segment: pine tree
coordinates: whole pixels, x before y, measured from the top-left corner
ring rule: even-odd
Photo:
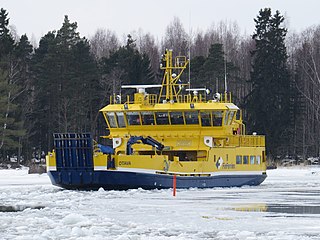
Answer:
[[[56,32],[50,32],[42,38],[38,49],[36,49],[33,64],[33,71],[35,78],[35,108],[32,114],[32,119],[38,122],[37,126],[32,127],[30,131],[33,135],[34,144],[45,151],[52,147],[52,133],[57,132],[86,132],[95,131],[97,114],[100,106],[97,99],[100,90],[99,87],[97,65],[90,53],[90,47],[88,42],[85,38],[81,38],[77,30],[77,24],[70,22],[66,15],[61,28]],[[41,139],[41,142],[37,143],[37,139]]]
[[[255,20],[256,26],[256,31],[253,37],[256,44],[256,48],[252,53],[253,62],[251,75],[252,91],[247,97],[246,102],[246,106],[249,116],[249,125],[250,129],[266,135],[267,143],[267,148],[269,153],[277,154],[287,143],[290,131],[290,123],[289,119],[290,113],[290,76],[287,67],[287,56],[285,44],[285,38],[287,31],[282,25],[284,19],[278,11],[272,16],[270,7],[259,11],[259,14]]]
[[[0,138],[0,148],[2,156],[3,157],[7,155],[17,154],[20,143],[20,139],[25,133],[21,116],[21,108],[19,108],[17,99],[21,92],[21,86],[19,86],[20,76],[20,67],[19,58],[15,54],[15,50],[20,46],[15,44],[8,27],[9,23],[8,14],[3,8],[0,11],[0,73],[1,77],[0,92],[1,97],[0,106],[1,111],[0,114],[1,123]]]
[[[114,53],[108,58],[102,58],[102,68],[104,73],[111,76],[116,68],[118,72],[122,72],[121,76],[117,79],[116,90],[113,86],[113,92],[119,92],[119,83],[132,84],[146,84],[154,82],[154,74],[151,66],[149,57],[145,54],[142,54],[136,49],[134,41],[129,34],[126,46],[121,47]],[[114,84],[110,82],[110,85]]]
[[[23,121],[18,121],[15,117],[15,112],[18,108],[17,104],[13,103],[12,98],[15,94],[17,90],[16,86],[9,84],[7,80],[9,78],[5,72],[1,72],[0,77],[0,113],[1,111],[0,120],[1,127],[0,130],[0,149],[4,151],[2,153],[12,154],[17,153],[17,148],[19,147],[19,143],[18,138],[24,136],[25,132],[22,127],[23,127]]]
[[[218,92],[223,92],[224,88],[224,80],[225,70],[224,53],[222,47],[224,45],[216,43],[218,44],[212,44],[209,50],[209,54],[204,64],[204,70],[203,75],[206,85],[212,88],[215,87],[217,93]]]
[[[73,54],[73,50],[76,44],[81,40],[78,32],[77,31],[77,23],[71,23],[68,18],[68,16],[65,16],[64,21],[61,28],[57,32],[55,43],[56,54],[55,55],[55,60],[57,64],[56,80],[56,84],[57,89],[56,96],[58,100],[57,105],[58,109],[57,110],[58,115],[57,118],[60,132],[67,132],[72,125],[71,118],[72,113],[75,107],[72,104],[72,100],[75,93],[77,93],[77,84],[74,80],[76,74],[78,74],[74,72]]]
[[[204,86],[201,86],[203,82],[203,79],[201,75],[201,72],[203,72],[203,66],[206,60],[207,59],[203,56],[194,56],[190,61],[190,72],[192,84],[192,86],[197,86],[202,87]]]
[[[83,39],[73,47],[72,54],[73,59],[72,63],[72,67],[71,71],[73,74],[70,80],[71,84],[69,88],[71,92],[73,88],[74,93],[71,100],[72,108],[69,110],[73,110],[73,115],[69,117],[71,117],[71,123],[70,130],[78,132],[80,131],[85,132],[90,132],[94,133],[96,130],[96,125],[97,117],[99,113],[99,108],[101,107],[99,103],[100,99],[100,92],[98,71],[96,63],[93,56],[90,53],[90,47],[88,41],[85,39]]]
[[[15,76],[10,80],[19,86],[19,92],[15,95],[16,103],[21,106],[22,110],[20,113],[21,114],[20,118],[23,119],[29,105],[28,101],[29,95],[31,91],[31,77],[30,66],[33,50],[33,48],[29,41],[27,35],[22,35],[19,41],[15,45],[13,50],[12,59],[12,65],[16,66],[14,68],[13,66],[14,72],[12,75]]]
[[[223,92],[228,91],[227,86],[225,86],[225,76],[228,80],[232,76],[237,69],[232,62],[226,61],[225,56],[223,49],[223,45],[219,43],[215,43],[217,44],[212,44],[209,50],[208,58],[201,57],[203,56],[196,57],[192,60],[191,65],[191,74],[192,84],[201,87],[206,87],[212,89],[216,92]]]
[[[35,50],[35,54],[32,60],[33,86],[33,92],[32,90],[33,100],[32,108],[28,115],[28,122],[30,123],[28,127],[28,136],[33,148],[38,148],[47,151],[52,144],[52,139],[50,134],[58,130],[57,116],[57,112],[58,100],[57,96],[58,92],[57,79],[57,71],[56,49],[55,38],[55,32],[49,32],[40,39],[39,47]]]
[[[3,57],[7,57],[8,54],[13,50],[14,44],[14,40],[11,35],[8,27],[9,25],[9,21],[8,14],[5,9],[1,8],[0,11],[0,59],[3,59]]]
[[[23,121],[23,127],[26,131],[26,135],[19,139],[19,142],[23,145],[22,149],[22,153],[26,158],[24,159],[31,159],[31,147],[29,143],[27,129],[29,129],[31,123],[28,118],[28,116],[32,109],[32,105],[34,101],[33,96],[32,74],[30,69],[31,65],[31,61],[33,54],[33,48],[26,35],[22,35],[19,40],[16,44],[13,51],[14,63],[16,67],[15,80],[16,84],[20,87],[15,97],[15,103],[19,106],[19,110],[15,113],[17,121]],[[21,153],[21,151],[18,152]]]

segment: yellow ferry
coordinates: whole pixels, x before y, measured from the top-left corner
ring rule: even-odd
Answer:
[[[164,72],[163,80],[161,85],[137,85],[121,86],[125,88],[134,88],[138,90],[133,97],[129,96],[123,101],[120,96],[111,96],[110,104],[99,110],[103,115],[110,133],[102,138],[112,139],[113,147],[103,146],[94,142],[91,135],[87,133],[78,134],[76,133],[54,134],[54,150],[47,155],[47,171],[53,184],[68,189],[128,189],[134,188],[155,189],[172,188],[174,180],[177,188],[199,188],[228,187],[248,185],[258,185],[266,179],[266,166],[265,137],[256,135],[245,135],[245,126],[242,121],[241,112],[237,106],[231,102],[231,94],[226,93],[214,95],[213,99],[207,99],[206,88],[185,89],[190,85],[181,83],[181,77],[189,62],[185,56],[172,57],[172,50],[166,50],[160,67]],[[159,88],[159,94],[151,94],[147,92],[151,88]]]

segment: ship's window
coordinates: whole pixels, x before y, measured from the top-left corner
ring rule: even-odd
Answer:
[[[255,156],[250,156],[250,164],[255,164]]]
[[[154,125],[155,123],[153,112],[141,112],[142,122],[143,125]]]
[[[231,125],[233,118],[235,114],[235,111],[231,111],[229,114],[228,123],[226,124]]]
[[[140,117],[138,112],[127,112],[126,115],[127,113],[127,118],[129,126],[130,125],[140,125]]]
[[[122,128],[126,126],[124,117],[124,113],[122,112],[116,112],[117,120],[119,128]]]
[[[115,117],[114,112],[107,112],[107,113],[106,115],[111,129],[112,128],[117,128],[116,120]]]
[[[157,125],[167,125],[169,124],[168,113],[169,112],[156,112],[156,121]]]
[[[226,111],[226,114],[224,120],[224,124],[227,125],[231,125],[235,112],[236,111]]]
[[[224,125],[227,125],[228,124],[229,116],[230,111],[226,111],[226,114],[224,120]]]
[[[236,112],[235,116],[236,120],[240,120],[241,116],[242,118],[242,114],[241,109],[240,111],[236,111]]]
[[[212,114],[213,126],[222,126],[223,111],[213,111]]]
[[[184,124],[184,121],[182,112],[170,112],[170,116],[171,124]]]
[[[226,125],[230,125],[232,122],[233,117],[235,113],[234,111],[228,111],[227,110],[226,115],[224,119],[224,124]]]
[[[185,118],[186,124],[199,124],[198,112],[196,111],[191,111],[189,112],[185,112]]]
[[[241,155],[237,155],[236,158],[236,164],[242,164],[242,156]]]
[[[261,163],[261,156],[259,155],[257,156],[256,157],[256,162],[259,166]]]
[[[211,126],[211,116],[210,112],[200,112],[201,120],[202,127],[203,126]]]
[[[248,164],[248,158],[250,157],[246,156],[243,156],[243,164]]]

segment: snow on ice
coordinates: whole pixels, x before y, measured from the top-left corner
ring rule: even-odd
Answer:
[[[200,189],[177,190],[177,197],[172,197],[172,190],[156,190],[148,191],[140,189],[124,191],[105,191],[101,189],[97,191],[71,191],[52,186],[47,175],[27,174],[27,170],[0,170],[0,239],[113,239],[124,240],[128,239],[175,240],[186,239],[257,240],[297,240],[320,239],[320,168],[292,168],[271,170],[267,172],[268,177],[262,185],[255,187]]]

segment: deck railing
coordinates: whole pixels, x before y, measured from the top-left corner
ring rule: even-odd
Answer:
[[[237,135],[235,136],[229,137],[229,145],[233,146],[250,147],[264,147],[265,145],[265,136],[246,135]]]
[[[126,96],[126,99],[122,100],[120,99],[118,95],[111,95],[110,98],[110,104],[130,104],[137,103],[135,104],[153,105],[157,103],[158,99],[158,95],[156,94],[144,94],[136,93],[133,98],[129,95]],[[195,95],[190,94],[182,95],[178,95],[178,96],[175,102],[184,103],[200,103],[209,101],[210,102],[214,102],[231,103],[232,99],[231,97],[231,93],[225,93],[220,95],[220,99],[218,102],[217,100],[209,99],[207,95],[203,94]]]

